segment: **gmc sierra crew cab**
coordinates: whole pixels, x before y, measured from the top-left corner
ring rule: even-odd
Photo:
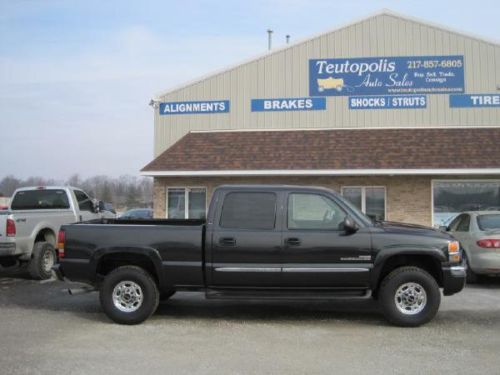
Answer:
[[[107,316],[117,323],[134,324],[142,322],[154,313],[160,300],[168,298],[177,291],[204,291],[207,298],[289,299],[374,298],[378,300],[387,319],[394,324],[402,326],[418,326],[431,320],[439,309],[442,289],[445,296],[459,292],[465,285],[465,271],[460,244],[447,233],[421,226],[373,221],[334,191],[315,187],[249,185],[245,186],[221,186],[215,190],[209,207],[207,220],[172,220],[126,221],[104,219],[62,226],[58,240],[60,263],[54,267],[59,278],[87,283],[100,292],[100,303]]]

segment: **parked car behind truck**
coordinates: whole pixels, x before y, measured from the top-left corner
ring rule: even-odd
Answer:
[[[475,283],[481,275],[485,275],[500,276],[500,211],[491,211],[474,211],[464,212],[457,216],[448,226],[442,229],[447,231],[462,244],[464,251],[464,261],[467,266],[467,281],[470,283]]]
[[[445,296],[459,292],[465,284],[465,269],[462,264],[460,244],[448,234],[425,227],[385,222],[374,222],[333,191],[320,188],[288,186],[250,186],[220,186],[214,192],[206,220],[148,220],[135,221],[103,220],[62,226],[58,243],[61,262],[55,268],[59,277],[90,284],[100,292],[100,302],[105,313],[117,323],[134,324],[144,321],[156,310],[160,299],[165,299],[177,291],[204,291],[207,298],[327,299],[332,298],[367,298],[371,296],[379,300],[385,315],[390,322],[404,326],[416,326],[430,321],[439,309],[442,288]]]
[[[9,267],[23,264],[27,265],[30,275],[36,279],[46,279],[52,276],[51,269],[57,259],[55,249],[57,234],[61,225],[79,221],[83,221],[107,217],[115,217],[110,212],[99,212],[98,205],[82,190],[71,187],[29,187],[16,190],[13,195],[9,210],[0,213],[0,266]]]

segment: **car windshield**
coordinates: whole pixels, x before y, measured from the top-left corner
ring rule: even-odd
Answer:
[[[477,222],[480,229],[480,230],[484,231],[494,229],[500,229],[500,214],[484,214],[486,215],[481,215],[477,217]]]

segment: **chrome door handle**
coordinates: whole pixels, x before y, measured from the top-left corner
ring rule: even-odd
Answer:
[[[301,240],[298,238],[287,238],[285,241],[286,244],[292,246],[299,246],[301,244]]]
[[[223,246],[234,246],[236,245],[236,241],[234,238],[228,237],[224,237],[219,239],[219,244]]]

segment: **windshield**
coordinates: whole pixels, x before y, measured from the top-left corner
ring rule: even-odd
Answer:
[[[335,194],[338,200],[339,200],[352,211],[353,211],[353,216],[363,222],[363,224],[368,225],[372,225],[374,224],[374,220],[373,220],[367,216],[362,212],[354,205],[349,201],[339,194]]]
[[[500,229],[500,214],[488,214],[484,215],[481,215],[477,217],[477,222],[480,229],[480,230],[484,231],[494,229]]]

